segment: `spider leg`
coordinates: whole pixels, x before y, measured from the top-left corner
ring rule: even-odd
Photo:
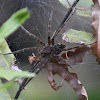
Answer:
[[[84,45],[86,44],[81,44],[78,46],[77,46],[70,48],[67,49],[66,47],[64,50],[64,51],[68,51],[82,47],[86,47],[86,46],[90,48],[95,44],[98,42],[96,41],[90,44]]]
[[[53,14],[53,10],[50,15],[48,26],[48,45],[52,44],[51,43],[50,37],[51,29],[51,25]]]
[[[69,67],[73,69],[72,65],[67,61],[68,58],[67,53],[63,53],[59,58],[58,63],[61,64],[65,64],[69,66]]]
[[[62,88],[62,84],[58,86],[56,86],[55,80],[54,80],[52,71],[48,71],[48,80],[52,88],[57,91],[61,86]]]
[[[41,40],[35,35],[31,33],[21,25],[21,27],[25,32],[31,36],[43,46],[45,46],[45,43]]]
[[[21,84],[14,98],[14,99],[18,99],[19,96],[22,91],[25,87],[33,78],[34,77],[30,78],[25,78]],[[36,68],[40,61],[37,61],[34,65],[33,70],[30,72],[34,71],[33,72],[37,69]],[[38,70],[38,73],[36,74],[38,74],[40,70]]]
[[[37,75],[44,67],[45,64],[47,64],[48,61],[48,59],[44,61],[43,65],[41,61],[41,57],[39,61],[36,61],[36,63],[33,65],[32,69],[29,71],[32,73],[34,72]],[[35,77],[32,77],[32,78],[26,78],[23,80],[22,84],[20,85],[19,90],[17,92],[15,96],[14,99],[18,99],[18,98],[22,90],[26,87],[27,84]],[[42,64],[42,65],[41,64]]]
[[[53,34],[51,38],[51,40],[55,38],[57,35],[62,29],[69,20],[74,13],[75,9],[74,9],[76,5],[79,1],[80,0],[76,0],[70,8],[65,17],[57,29]]]
[[[22,49],[9,53],[6,53],[2,55],[16,54],[22,52],[31,50],[35,50],[40,51],[42,49],[38,47],[31,47]],[[3,53],[0,53],[1,54]]]
[[[52,45],[54,45],[54,37],[52,40]]]

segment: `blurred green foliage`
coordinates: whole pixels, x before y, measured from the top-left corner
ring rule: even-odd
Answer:
[[[13,14],[8,20],[4,23],[3,24],[0,28],[0,78],[5,79],[10,81],[12,82],[5,83],[7,84],[2,83],[2,81],[0,81],[0,100],[11,100],[10,95],[8,93],[7,88],[8,88],[13,84],[11,83],[15,82],[10,80],[14,80],[15,78],[28,77],[32,77],[36,75],[34,74],[30,74],[32,73],[22,71],[20,72],[14,71],[10,69],[11,64],[15,58],[13,54],[11,55],[4,55],[5,53],[9,53],[12,51],[9,48],[7,43],[4,38],[6,38],[8,36],[20,27],[20,25],[26,21],[26,19],[28,19],[30,15],[27,8],[23,8],[25,9],[22,9]]]

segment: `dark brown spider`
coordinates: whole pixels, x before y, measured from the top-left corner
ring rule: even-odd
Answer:
[[[48,71],[48,80],[51,86],[54,90],[57,90],[63,85],[57,86],[53,78],[54,73],[55,74],[58,74],[60,76],[71,85],[71,86],[75,91],[77,95],[79,100],[88,100],[88,98],[86,92],[84,88],[78,79],[77,74],[73,73],[70,73],[68,70],[68,66],[72,67],[71,66],[70,63],[68,62],[70,62],[68,57],[70,57],[71,58],[75,53],[72,52],[67,54],[69,55],[67,56],[66,50],[71,50],[69,49],[64,48],[66,47],[63,43],[61,44],[54,44],[54,39],[64,26],[66,22],[70,19],[72,12],[74,8],[78,2],[80,0],[76,0],[73,4],[71,8],[69,10],[62,22],[58,28],[53,34],[51,38],[50,35],[50,31],[48,31],[48,44],[43,43],[38,37],[32,34],[31,34],[34,38],[36,40],[43,46],[43,49],[35,47],[29,48],[25,48],[25,49],[13,52],[13,54],[16,53],[26,50],[32,49],[33,51],[33,49],[38,50],[38,54],[36,56],[34,55],[29,57],[29,61],[32,66],[31,70],[29,71],[32,72],[33,72],[37,74],[41,71],[42,68],[46,68]],[[17,91],[15,98],[13,99],[17,99],[19,96],[21,92],[25,87],[31,80],[33,77],[31,78],[25,78],[19,88],[18,93]],[[88,52],[87,48],[89,48],[86,46],[80,47],[81,48],[77,47],[74,48],[80,48],[79,49],[78,51],[78,52],[84,52],[81,54],[84,54],[87,50]],[[52,15],[54,13],[51,13],[48,26],[49,30],[50,30],[51,25]],[[21,27],[28,33],[29,33],[22,25]],[[79,56],[81,57],[83,55],[80,54]],[[79,59],[77,62],[81,62]],[[84,47],[84,51],[83,48],[83,47]],[[77,52],[77,50],[75,51],[76,52]]]

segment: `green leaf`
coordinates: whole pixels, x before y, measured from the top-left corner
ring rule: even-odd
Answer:
[[[11,82],[8,83],[4,85],[1,83],[1,80],[0,83],[0,100],[11,100],[10,96],[6,88],[6,87],[9,83],[10,86]]]
[[[91,0],[80,0],[78,4],[78,6],[86,7],[87,8],[91,7],[92,4],[93,6],[93,1]]]
[[[0,91],[4,91],[2,90],[7,89],[15,82],[13,81],[9,81],[11,82],[8,82],[4,84],[0,85]]]
[[[14,59],[15,58],[13,54],[8,55],[4,55],[2,54],[8,53],[12,52],[11,51],[8,46],[7,42],[3,39],[1,43],[0,41],[0,54],[1,52],[0,57],[0,66],[3,68],[9,68]]]
[[[8,80],[13,80],[15,78],[28,77],[35,77],[35,74],[34,73],[30,73],[25,71],[19,72],[8,69],[0,69],[0,77],[3,78],[7,79]]]
[[[78,15],[86,17],[91,17],[91,5],[93,5],[93,4],[92,0],[88,0],[84,1],[85,0],[80,0],[77,6],[81,9],[77,9],[76,11]]]
[[[69,8],[69,4],[68,4],[67,0],[59,0],[65,7]],[[72,5],[74,1],[75,0],[69,0],[70,4]]]
[[[11,100],[10,96],[7,90],[5,88],[5,91],[0,91],[0,100]]]
[[[85,0],[80,0],[77,5],[76,7],[78,7],[76,11],[77,14],[81,16],[87,17],[91,17],[91,8],[90,10],[91,6],[92,4],[93,6],[93,4],[92,0],[88,0],[84,1]],[[70,6],[68,4],[67,0],[59,0],[65,7],[69,8]],[[72,5],[75,0],[69,0],[70,4]]]
[[[79,6],[88,8],[89,7],[92,5],[93,5],[93,4],[92,0],[80,0],[78,4],[77,5]],[[69,8],[69,6],[67,0],[59,0],[63,5]],[[69,0],[70,4],[72,5],[75,0]]]
[[[29,15],[30,16],[28,11],[27,8],[23,8],[25,9],[22,9],[13,14],[8,20],[4,23],[3,24],[0,28],[0,43],[1,41],[1,40],[5,38],[16,30],[20,25],[20,24],[24,23],[24,22],[28,17],[29,19]]]
[[[77,14],[81,16],[87,17],[91,17],[91,11],[89,10],[76,10]]]
[[[95,42],[96,40],[94,37],[92,40],[93,34],[84,32],[85,31],[79,31],[72,29],[68,30],[70,31],[64,33],[63,38],[64,41],[72,43],[78,43],[82,44],[82,43],[86,44],[90,44]]]

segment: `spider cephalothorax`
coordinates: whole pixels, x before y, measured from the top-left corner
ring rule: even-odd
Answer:
[[[41,56],[43,57],[47,57],[48,56],[53,57],[58,55],[63,51],[66,46],[62,44],[57,44],[53,46],[51,46],[49,45],[43,48],[43,50],[41,52]]]
[[[54,74],[58,74],[60,76],[66,81],[70,84],[70,85],[75,91],[79,99],[80,100],[88,100],[88,98],[85,90],[81,83],[78,79],[77,74],[69,72],[68,69],[68,64],[70,67],[70,64],[68,60],[69,58],[68,57],[71,57],[72,57],[73,60],[73,57],[74,56],[71,56],[76,54],[73,52],[69,52],[68,54],[69,56],[67,57],[67,53],[65,51],[64,53],[62,52],[66,50],[65,47],[67,47],[63,44],[54,44],[54,39],[60,31],[64,26],[66,22],[69,18],[71,13],[72,13],[73,9],[79,0],[76,0],[73,4],[71,8],[69,10],[62,22],[56,31],[53,34],[51,38],[50,35],[50,31],[48,31],[48,44],[46,44],[42,41],[36,36],[33,33],[32,35],[36,41],[37,40],[43,47],[43,49],[35,47],[31,48],[32,49],[38,50],[39,52],[37,54],[29,57],[29,61],[32,66],[31,70],[29,71],[31,72],[35,72],[37,75],[41,70],[42,68],[46,68],[48,72],[48,80],[51,86],[54,90],[58,90],[62,85],[62,84],[58,86],[56,86],[53,76]],[[33,77],[31,78],[25,78],[19,88],[18,92],[16,94],[15,98],[16,100],[19,96],[21,92],[29,82],[30,82]],[[50,24],[51,24],[50,22],[52,18],[52,15],[54,14],[51,13],[49,21],[49,25],[48,26],[50,30]],[[82,48],[77,48],[80,49],[75,51],[77,54],[77,51],[81,51]],[[23,26],[21,26],[25,31],[29,33]],[[86,48],[86,51],[83,50],[83,54],[85,52],[88,50]],[[76,57],[75,55],[74,57]],[[81,55],[80,56],[81,58]]]

